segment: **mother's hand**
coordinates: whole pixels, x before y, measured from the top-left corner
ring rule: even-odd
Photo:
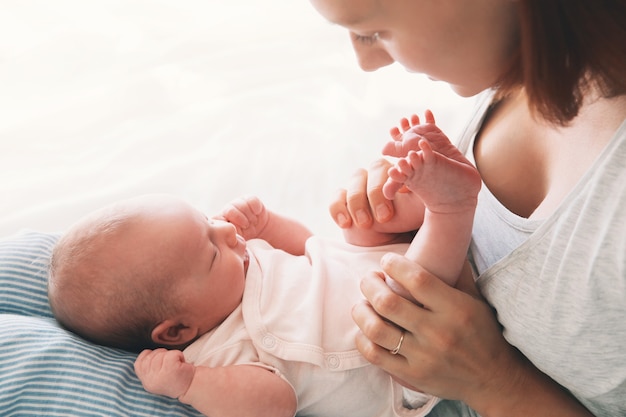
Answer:
[[[481,299],[451,287],[402,256],[388,253],[381,262],[385,271],[409,291],[423,307],[414,304],[391,291],[385,282],[383,272],[372,272],[363,279],[361,288],[368,301],[354,306],[353,317],[362,332],[357,339],[357,347],[369,361],[387,371],[403,384],[413,389],[430,393],[444,398],[462,400],[469,404],[479,404],[504,389],[516,379],[515,371],[520,363],[520,354],[504,340],[498,323],[491,308]],[[400,350],[395,356],[389,352],[398,344],[403,331],[404,335]]]
[[[340,189],[330,207],[330,213],[337,225],[342,228],[347,242],[363,246],[372,246],[411,240],[414,231],[422,224],[424,213],[423,203],[414,193],[398,193],[393,201],[386,199],[383,194],[382,189],[388,177],[387,171],[391,166],[390,162],[381,158],[373,163],[368,170],[361,169],[354,173],[351,180],[346,189]]]
[[[464,274],[459,285],[468,289],[470,294],[451,287],[401,255],[387,253],[381,262],[384,271],[409,291],[422,306],[417,305],[394,293],[386,284],[382,272],[372,272],[363,279],[361,288],[368,301],[354,306],[353,316],[362,333],[357,337],[357,347],[366,359],[390,373],[399,382],[412,389],[429,393],[443,398],[461,400],[483,415],[529,416],[593,416],[565,389],[541,372],[516,349],[507,343],[491,308],[477,295],[471,275]],[[391,352],[400,345],[399,352]]]
[[[388,222],[395,216],[393,202],[385,198],[382,191],[382,187],[388,177],[387,173],[392,164],[388,161],[381,158],[372,163],[368,169],[359,169],[353,175],[347,188],[339,190],[337,196],[330,206],[330,213],[336,224],[341,228],[346,229],[355,226],[361,228],[370,228],[375,222],[382,223]]]

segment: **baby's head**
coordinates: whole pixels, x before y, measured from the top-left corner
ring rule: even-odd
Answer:
[[[242,296],[247,259],[244,240],[236,234],[234,226],[225,222],[209,220],[200,212],[183,201],[164,195],[150,195],[123,201],[94,212],[73,225],[55,246],[51,263],[49,282],[49,300],[56,318],[65,327],[83,337],[96,343],[133,351],[160,346],[182,348],[223,321],[239,304]]]

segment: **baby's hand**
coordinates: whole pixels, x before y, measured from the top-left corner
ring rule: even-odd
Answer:
[[[163,395],[173,398],[178,398],[186,393],[190,386],[195,373],[195,366],[186,362],[183,353],[178,350],[168,350],[162,348],[154,350],[144,350],[137,358],[134,365],[135,371],[145,390],[154,394]]]
[[[245,196],[237,199],[228,204],[217,218],[227,221],[235,225],[239,234],[247,240],[260,237],[268,223],[270,217],[269,212],[259,198],[255,196]]]

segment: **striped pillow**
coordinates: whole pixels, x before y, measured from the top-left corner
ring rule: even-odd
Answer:
[[[133,370],[134,354],[91,344],[59,327],[52,317],[46,294],[46,273],[49,256],[58,236],[33,232],[28,232],[0,241],[0,416],[7,416],[143,416],[169,416],[182,417],[201,416],[195,410],[175,400],[145,392]]]
[[[0,313],[8,313],[32,316],[53,317],[48,303],[47,292],[47,267],[52,249],[59,236],[28,231],[7,239],[0,240]]]

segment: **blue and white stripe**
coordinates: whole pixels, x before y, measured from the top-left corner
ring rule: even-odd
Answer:
[[[46,290],[48,259],[58,235],[29,232],[0,241],[0,415],[4,417],[43,416],[74,416],[97,417],[158,416],[191,417],[201,416],[195,410],[182,404],[176,400],[150,394],[143,389],[133,370],[135,355],[124,351],[97,346],[83,340],[61,328],[52,317],[47,299]]]

